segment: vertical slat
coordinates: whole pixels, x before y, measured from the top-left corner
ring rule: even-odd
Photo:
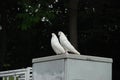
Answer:
[[[9,76],[7,76],[7,80],[9,80]]]
[[[2,77],[2,80],[5,80],[5,77]]]
[[[14,75],[14,80],[16,80],[16,75]]]
[[[18,77],[18,80],[20,80],[20,77]]]

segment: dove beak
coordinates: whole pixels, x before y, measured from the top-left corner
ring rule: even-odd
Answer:
[[[54,36],[54,33],[51,33],[52,36]]]
[[[60,36],[60,32],[58,32],[58,36]]]

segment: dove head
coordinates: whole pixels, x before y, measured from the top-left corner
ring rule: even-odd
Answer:
[[[57,37],[55,33],[51,33],[52,35],[52,37]]]
[[[61,31],[59,31],[58,34],[59,36],[65,34]]]
[[[61,37],[63,39],[67,39],[66,35],[61,31],[58,32],[59,37]]]
[[[51,33],[53,37],[54,35],[55,37],[55,33]]]

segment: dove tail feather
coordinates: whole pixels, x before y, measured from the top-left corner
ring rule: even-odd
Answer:
[[[76,51],[75,53],[79,55],[80,55],[80,52]]]

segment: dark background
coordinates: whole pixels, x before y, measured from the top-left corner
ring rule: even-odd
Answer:
[[[73,0],[58,0],[60,1],[56,2],[53,0],[21,0],[20,1],[14,0],[8,1],[10,0],[2,0],[4,1],[0,1],[0,71],[5,70],[16,69],[25,67],[32,66],[32,59],[35,58],[47,56],[55,55],[54,51],[52,49],[50,44],[51,34],[53,32],[57,34],[57,32],[61,30],[62,31],[66,34],[69,40],[71,40],[72,36],[77,36],[77,38],[73,38],[72,40],[77,39],[77,47],[76,47],[79,52],[83,55],[87,55],[104,57],[108,57],[113,59],[113,80],[119,80],[120,68],[120,7],[119,3],[120,4],[119,0],[80,0],[78,1],[76,9],[74,5],[77,3],[70,4],[68,3],[71,1],[75,1]],[[36,9],[38,9],[38,4],[42,4],[41,5],[38,12],[35,12]],[[71,34],[71,31],[74,31],[78,34]],[[70,13],[71,10],[73,13],[72,18],[70,18],[71,11]],[[48,18],[47,19],[43,21],[41,19],[44,17]],[[76,16],[76,19],[75,24],[73,17]],[[48,5],[52,5],[52,8],[48,7]],[[73,24],[72,28],[69,28],[72,26],[69,24]],[[28,9],[28,12],[25,10]],[[71,23],[69,22],[72,21]]]

